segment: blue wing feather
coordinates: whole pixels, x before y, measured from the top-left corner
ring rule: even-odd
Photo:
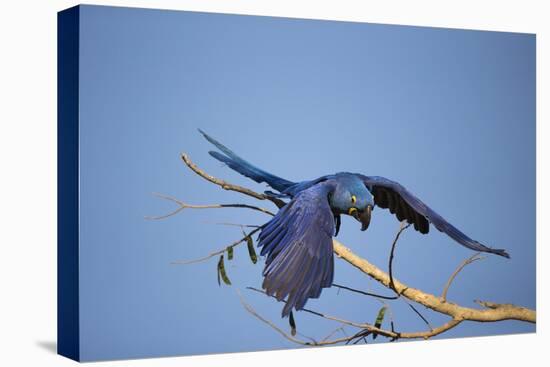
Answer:
[[[273,188],[280,192],[295,184],[295,183],[269,173],[258,168],[241,158],[231,150],[201,130],[199,128],[199,131],[206,139],[220,150],[223,154],[214,151],[210,151],[209,154],[216,159],[226,164],[232,169],[249,178],[259,183],[266,183]]]
[[[376,197],[377,187],[382,187],[390,191],[391,195],[387,195],[387,199],[393,202],[388,204],[391,211],[392,203],[400,198],[406,202],[410,208],[406,208],[407,211],[411,209],[416,213],[426,219],[438,230],[446,234],[460,244],[470,249],[477,251],[492,253],[508,258],[511,256],[503,249],[494,249],[486,246],[472,239],[448,222],[441,216],[429,207],[400,184],[391,180],[378,176],[366,176],[358,174],[375,197],[375,204],[380,199]],[[415,228],[417,227],[415,222]]]
[[[297,311],[303,308],[309,298],[319,298],[322,289],[332,285],[334,264],[332,238],[335,230],[334,218],[328,200],[328,194],[334,187],[334,183],[330,180],[318,184],[300,192],[284,207],[277,214],[263,229],[260,234],[258,247],[262,247],[261,254],[267,255],[265,268],[263,272],[264,278],[263,286],[267,294],[274,296],[279,300],[287,299],[281,315],[285,318],[294,307]]]

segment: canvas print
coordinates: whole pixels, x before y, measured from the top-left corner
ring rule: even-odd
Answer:
[[[155,357],[369,344],[536,332],[535,254],[535,35],[515,33],[82,5],[59,12],[58,129],[59,159],[58,348],[59,354],[81,361]]]

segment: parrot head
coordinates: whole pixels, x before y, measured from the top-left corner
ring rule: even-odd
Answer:
[[[371,214],[374,207],[374,201],[373,196],[363,183],[363,182],[354,176],[350,176],[349,179],[344,180],[340,180],[329,200],[331,208],[340,214],[346,214],[352,216],[362,224],[362,231],[366,230],[370,224]]]

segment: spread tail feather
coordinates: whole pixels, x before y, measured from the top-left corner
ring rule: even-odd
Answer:
[[[228,148],[210,136],[200,129],[199,131],[208,141],[219,149],[224,154],[214,151],[210,151],[209,154],[216,159],[226,164],[232,169],[241,174],[259,183],[266,183],[274,189],[281,192],[296,183],[284,179],[262,170],[249,163],[240,157]]]

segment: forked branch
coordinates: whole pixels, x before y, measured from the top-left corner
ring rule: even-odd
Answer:
[[[222,204],[200,205],[194,205],[186,203],[180,200],[170,196],[158,193],[153,193],[153,195],[166,200],[176,203],[179,207],[173,211],[167,214],[159,216],[146,216],[145,219],[153,220],[157,220],[164,219],[171,216],[175,215],[185,209],[203,209],[226,208],[242,208],[249,209],[261,212],[269,215],[274,216],[272,212],[266,209],[259,207],[251,205],[245,204]]]
[[[392,330],[386,330],[367,323],[358,323],[342,319],[311,310],[304,310],[320,317],[364,330],[364,335],[375,334],[385,336],[394,340],[402,338],[410,339],[417,338],[429,338],[440,334],[458,325],[463,321],[490,322],[505,320],[518,320],[531,323],[536,323],[536,311],[523,307],[510,304],[499,304],[486,301],[474,301],[485,308],[481,309],[466,307],[447,301],[446,297],[448,289],[458,274],[469,264],[482,258],[476,254],[463,262],[459,266],[453,273],[447,282],[440,297],[406,285],[394,278],[392,265],[395,247],[401,233],[409,226],[402,223],[393,243],[389,261],[389,274],[357,255],[337,240],[333,239],[334,252],[337,256],[389,289],[393,290],[396,294],[439,313],[448,315],[451,319],[444,324],[426,331],[412,332],[395,332],[392,322]],[[241,193],[259,200],[269,200],[280,208],[286,204],[282,200],[265,194],[258,193],[250,189],[232,184],[208,174],[193,163],[186,154],[181,154],[182,160],[191,170],[204,179],[219,186],[224,189]],[[288,334],[254,310],[239,294],[242,303],[247,311],[289,340],[302,345],[327,345],[348,342],[354,339],[357,335],[329,340],[315,341],[304,341]],[[161,219],[174,215],[186,208],[203,209],[233,207],[250,209],[273,215],[269,210],[250,205],[242,204],[190,205],[174,198],[162,195],[156,195],[174,202],[181,207],[166,215],[150,219]],[[239,240],[202,258],[194,260],[174,262],[178,264],[187,264],[207,260],[217,255],[223,254],[229,247],[234,247],[244,242],[263,227],[259,226]],[[390,299],[395,297],[381,297]]]
[[[465,260],[457,267],[448,280],[445,286],[441,297],[443,302],[447,301],[446,300],[447,293],[450,286],[458,274],[468,265],[474,262],[475,261],[480,260],[486,258],[480,256],[480,253],[477,253]]]
[[[397,292],[408,299],[418,303],[437,312],[448,315],[456,319],[485,322],[508,320],[512,319],[534,323],[536,322],[536,311],[524,307],[507,304],[502,304],[490,303],[492,307],[485,309],[475,309],[461,306],[452,302],[444,301],[439,297],[412,287],[410,287],[394,278],[394,286]],[[390,288],[390,279],[389,275],[365,259],[358,256],[337,240],[333,238],[334,252],[341,258],[386,287]],[[487,303],[481,304],[486,307]]]
[[[226,190],[238,192],[254,198],[260,200],[268,200],[272,202],[279,208],[285,205],[285,202],[277,198],[265,194],[261,194],[247,188],[237,185],[232,184],[208,174],[204,171],[195,165],[190,159],[187,154],[183,153],[181,155],[182,159],[187,166],[198,175],[210,182],[215,184]]]

